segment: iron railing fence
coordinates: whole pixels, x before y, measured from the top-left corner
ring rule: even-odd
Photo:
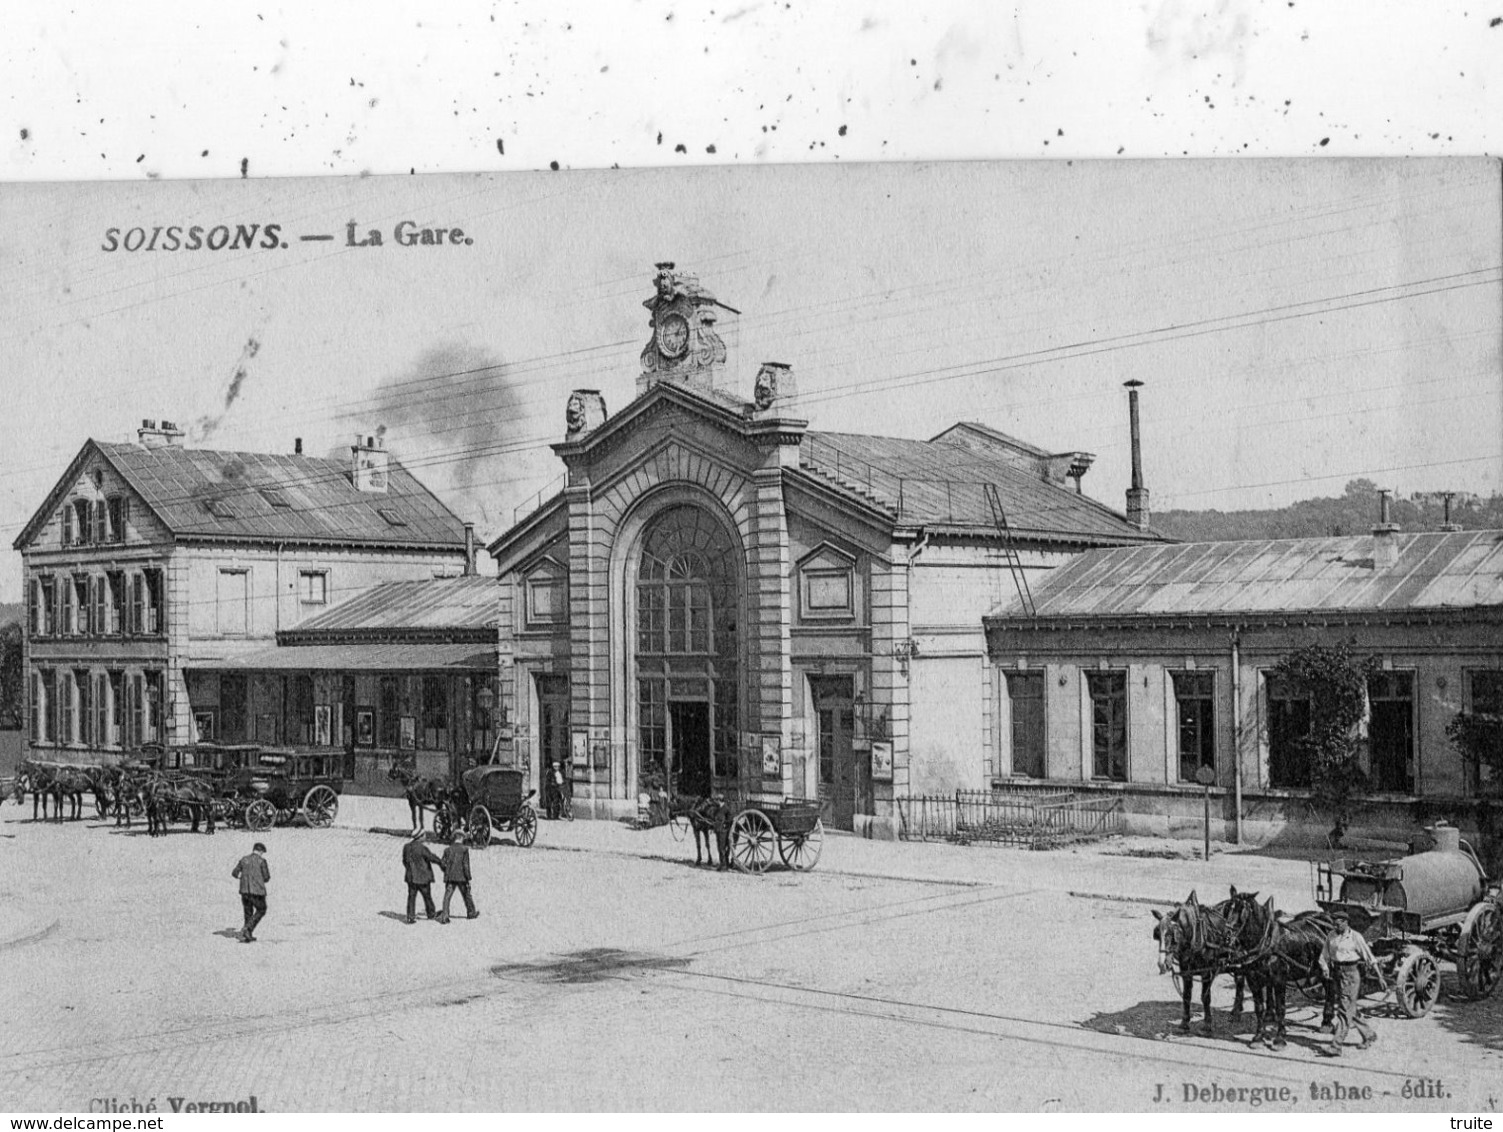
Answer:
[[[898,797],[899,835],[902,840],[945,840],[959,843],[986,842],[1041,848],[1119,835],[1124,829],[1121,799],[1109,797],[1077,797],[1074,792],[1040,784],[1018,784],[1017,788],[1005,787],[988,792],[957,790],[953,795]]]

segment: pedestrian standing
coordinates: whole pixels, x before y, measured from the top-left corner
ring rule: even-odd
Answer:
[[[266,885],[269,880],[269,869],[263,855],[266,851],[266,845],[256,842],[252,852],[241,858],[232,871],[232,877],[238,878],[244,916],[244,927],[238,938],[241,943],[255,942],[255,929],[267,912],[267,890]]]
[[[477,918],[479,914],[472,898],[469,847],[459,843],[450,843],[442,855],[441,865],[444,876],[445,886],[442,908],[438,917],[440,923],[445,924],[449,923],[451,901],[456,889],[461,893],[468,918]]]
[[[1324,1051],[1328,1056],[1339,1057],[1348,1031],[1355,1026],[1361,1036],[1359,1050],[1368,1048],[1376,1042],[1377,1034],[1362,1020],[1358,1004],[1363,967],[1369,967],[1383,980],[1375,958],[1363,936],[1351,929],[1349,913],[1338,908],[1331,914],[1336,927],[1327,939],[1320,958],[1320,967],[1337,999],[1335,1029],[1331,1045]]]
[[[402,856],[407,886],[406,924],[415,924],[416,900],[420,893],[424,903],[427,918],[431,920],[437,918],[431,888],[434,878],[431,865],[441,864],[440,858],[431,851],[424,842],[425,832],[417,829],[404,846]]]

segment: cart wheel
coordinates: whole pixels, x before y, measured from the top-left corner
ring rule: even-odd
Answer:
[[[762,874],[771,864],[776,854],[776,835],[770,820],[760,810],[745,810],[734,819],[730,832],[732,864],[741,872]]]
[[[460,825],[458,808],[451,802],[446,802],[436,810],[433,821],[435,837],[439,840],[447,843],[451,843],[456,840]]]
[[[464,838],[466,844],[478,848],[486,848],[490,843],[493,825],[490,814],[484,805],[477,804],[470,811],[465,829]]]
[[[338,796],[332,788],[324,784],[318,784],[309,789],[304,798],[302,807],[305,818],[311,827],[320,829],[327,828],[333,823],[338,811]]]
[[[263,798],[254,800],[247,805],[244,812],[244,820],[246,828],[253,832],[259,832],[272,828],[276,821],[277,815],[276,807],[270,802]]]
[[[1469,914],[1457,943],[1456,956],[1456,968],[1463,991],[1468,998],[1479,999],[1489,996],[1498,982],[1500,971],[1503,966],[1503,917],[1495,904],[1478,904]]]
[[[1396,1002],[1410,1018],[1419,1018],[1427,1014],[1438,999],[1440,984],[1439,970],[1435,959],[1427,952],[1418,948],[1411,948],[1398,968],[1394,981]]]
[[[810,871],[818,861],[822,848],[824,833],[821,821],[817,820],[813,829],[806,833],[785,835],[778,835],[778,851],[784,863],[790,868],[797,871]]]
[[[517,811],[513,819],[513,831],[517,844],[524,848],[530,847],[536,840],[538,822],[537,815],[531,805],[524,802]]]

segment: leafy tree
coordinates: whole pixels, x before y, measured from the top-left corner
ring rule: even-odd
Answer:
[[[1445,727],[1446,736],[1468,764],[1491,770],[1491,783],[1495,792],[1503,781],[1503,716],[1488,712],[1459,712]],[[1484,864],[1490,873],[1496,873],[1503,862],[1503,812],[1495,797],[1478,799],[1473,813],[1481,839],[1480,849]]]
[[[21,726],[23,709],[22,627],[14,622],[0,626],[0,728],[17,728]]]
[[[1307,760],[1311,770],[1311,806],[1334,822],[1328,841],[1339,847],[1359,807],[1359,797],[1369,784],[1361,765],[1360,726],[1366,711],[1368,677],[1379,668],[1375,657],[1357,658],[1351,641],[1333,646],[1313,644],[1294,650],[1275,664],[1273,672],[1297,694],[1310,701],[1310,729],[1306,735],[1293,741],[1297,752]]]

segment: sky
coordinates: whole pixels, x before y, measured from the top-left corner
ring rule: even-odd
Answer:
[[[1500,170],[1493,160],[1353,161],[954,163],[565,172],[515,175],[6,186],[0,198],[0,367],[12,392],[7,422],[17,442],[0,462],[0,530],[13,537],[86,439],[131,440],[141,418],[170,418],[188,430],[187,443],[234,450],[331,452],[383,427],[388,447],[491,538],[563,470],[547,445],[561,439],[568,391],[598,387],[613,411],[633,398],[654,262],[671,259],[741,314],[723,313],[727,387],[748,396],[760,361],[791,363],[811,428],[924,438],[959,420],[977,420],[1051,450],[1095,452],[1086,492],[1120,510],[1130,475],[1125,380],[1142,380],[1144,471],[1155,509],[1268,507],[1340,489],[1360,475],[1397,490],[1499,491],[1502,467]],[[165,251],[168,228],[262,225],[256,247]],[[459,244],[402,246],[400,222],[464,233]],[[125,250],[161,227],[156,250]]]

